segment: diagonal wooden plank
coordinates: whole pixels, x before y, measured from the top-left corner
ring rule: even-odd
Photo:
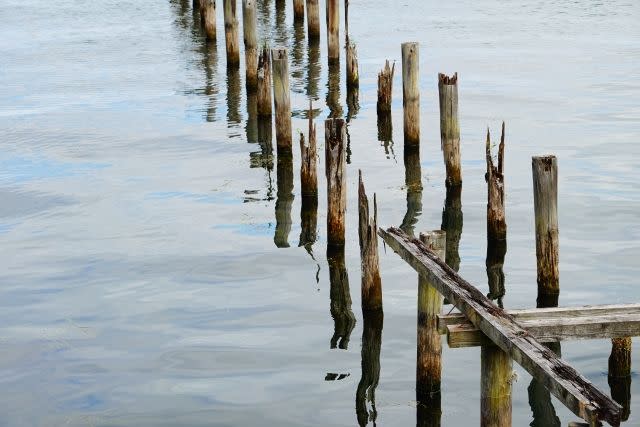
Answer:
[[[517,324],[513,318],[487,298],[475,287],[466,281],[450,268],[418,240],[410,237],[397,228],[380,229],[379,234],[392,249],[415,270],[426,278],[479,329],[495,344],[503,350],[540,382],[569,409],[588,422],[605,421],[614,426],[619,426],[621,406],[604,394],[573,368],[536,340]]]

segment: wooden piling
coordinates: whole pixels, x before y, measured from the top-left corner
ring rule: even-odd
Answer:
[[[326,11],[327,31],[328,53],[328,59],[329,63],[335,63],[339,62],[340,54],[339,25],[339,0],[326,0]]]
[[[271,78],[271,65],[269,48],[263,47],[258,59],[257,80],[257,111],[259,117],[271,117],[272,113],[272,98],[271,93],[272,89]]]
[[[355,88],[359,87],[359,78],[358,65],[357,50],[356,45],[352,40],[347,39],[346,46],[346,62],[347,84],[348,87]]]
[[[420,138],[420,112],[419,105],[420,101],[419,90],[419,44],[415,42],[402,43],[402,66],[403,88],[404,133],[405,146],[419,146]]]
[[[630,337],[616,338],[612,339],[612,348],[608,363],[608,381],[611,391],[612,398],[622,406],[621,420],[625,421],[628,420],[630,413],[631,391],[631,361],[632,341]]]
[[[236,0],[223,0],[224,15],[226,48],[227,58],[227,67],[231,68],[235,68],[239,67],[240,59],[238,33],[238,22],[236,10]]]
[[[495,345],[489,345],[481,347],[481,426],[486,427],[512,427],[512,402],[511,393],[513,377],[512,361],[508,354]]]
[[[257,78],[258,68],[258,48],[257,25],[256,0],[242,0],[243,14],[243,28],[245,52],[246,78],[246,88],[254,91],[257,87],[258,76]]]
[[[487,169],[485,179],[488,185],[487,220],[487,238],[490,242],[506,240],[507,227],[505,213],[504,186],[504,177],[503,173],[504,161],[505,126],[503,121],[501,137],[498,153],[498,165],[494,165],[491,150],[490,132],[487,128],[486,147],[486,161]]]
[[[292,146],[291,112],[290,99],[289,72],[287,49],[281,48],[277,49],[272,49],[271,56],[272,56],[273,78],[273,94],[275,109],[276,140],[278,149],[282,149],[291,150]]]
[[[308,35],[308,39],[310,43],[313,41],[317,42],[320,37],[320,24],[319,11],[318,0],[306,0],[307,26]]]
[[[373,217],[369,217],[369,201],[366,194],[361,171],[359,171],[358,203],[359,211],[359,240],[361,259],[361,272],[362,278],[361,285],[362,307],[363,311],[370,310],[380,310],[382,307],[382,287],[379,269],[378,244],[377,233],[377,206],[375,192],[373,199]]]
[[[416,394],[416,401],[428,400],[431,395],[440,392],[441,374],[441,353],[442,349],[437,316],[441,313],[442,301],[442,296],[429,282],[427,278],[419,276],[418,296],[417,349]],[[426,245],[439,258],[444,260],[446,247],[446,233],[440,230],[435,230],[430,232],[420,234],[420,241]]]
[[[310,100],[309,106],[308,129],[308,134],[309,144],[305,145],[304,134],[300,133],[301,163],[301,168],[300,172],[301,180],[301,193],[304,198],[308,196],[317,198],[317,167],[316,128],[313,122],[313,115],[312,104]]]
[[[305,0],[293,0],[293,9],[294,21],[297,21],[304,20],[305,10]]]
[[[560,290],[559,283],[559,250],[557,204],[557,163],[555,155],[532,157],[536,242],[537,268],[538,298],[538,305],[557,305],[557,301]]]
[[[446,170],[446,185],[462,185],[462,178],[460,152],[460,132],[458,120],[458,98],[457,73],[450,77],[439,72],[438,79],[440,118],[441,148],[443,153]]]
[[[329,245],[340,246],[344,246],[345,240],[346,185],[345,147],[346,133],[346,126],[343,119],[329,119],[325,121],[325,165],[327,184],[327,240]]]
[[[201,16],[202,24],[204,28],[206,37],[208,41],[216,41],[216,5],[215,0],[203,0],[203,6],[201,9]]]
[[[390,68],[389,61],[386,59],[384,68],[378,73],[377,111],[378,115],[385,114],[390,114],[391,111],[392,97],[393,79],[395,70],[395,61]]]

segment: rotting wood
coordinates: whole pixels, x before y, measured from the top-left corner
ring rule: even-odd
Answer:
[[[419,44],[416,42],[408,42],[401,45],[402,55],[402,72],[403,94],[404,130],[404,140],[405,146],[419,146],[420,138],[420,110],[419,106],[420,102],[419,87]]]
[[[308,138],[309,144],[305,144],[304,134],[300,133],[301,165],[300,173],[301,181],[301,193],[303,197],[314,197],[317,199],[318,190],[317,181],[317,154],[316,127],[313,121],[313,110],[312,103],[310,100],[308,115]]]
[[[293,10],[294,20],[297,21],[304,20],[305,10],[305,0],[293,0]]]
[[[325,121],[325,167],[327,183],[327,240],[329,245],[343,246],[345,242],[346,185],[346,170],[345,155],[346,127],[344,119],[329,119]]]
[[[203,0],[203,6],[201,9],[201,18],[207,40],[210,41],[215,42],[216,38],[216,5],[215,0]]]
[[[359,85],[359,75],[358,66],[357,49],[355,43],[349,39],[347,39],[346,44],[346,62],[347,84],[348,88],[357,88]]]
[[[498,347],[491,344],[481,347],[481,420],[480,425],[483,427],[512,427],[512,399],[511,395],[513,376],[512,361],[508,354]]]
[[[460,132],[458,118],[458,77],[457,73],[450,77],[439,72],[438,78],[440,121],[441,147],[446,169],[446,186],[456,186],[462,184],[461,158],[460,149]]]
[[[621,337],[612,339],[612,348],[608,362],[608,383],[610,387],[612,398],[623,406],[622,419],[625,422],[629,417],[630,413],[631,391],[631,363],[632,341],[631,337]]]
[[[498,164],[494,165],[491,149],[490,132],[487,128],[486,147],[486,163],[487,169],[485,177],[488,187],[487,214],[487,238],[489,242],[500,241],[506,240],[507,228],[505,212],[504,177],[503,173],[504,157],[505,133],[505,126],[503,121],[500,143],[498,151]]]
[[[389,64],[389,60],[386,60],[383,69],[378,74],[377,108],[378,115],[385,114],[390,114],[391,110],[392,101],[393,79],[395,71],[395,61],[391,67]]]
[[[616,426],[620,423],[621,407],[591,384],[587,379],[535,339],[516,323],[514,319],[484,296],[479,290],[463,279],[443,262],[417,239],[410,238],[399,229],[391,228],[387,230],[380,229],[379,233],[386,243],[420,274],[428,278],[432,284],[496,345],[508,353],[510,357],[518,363],[537,379],[568,408],[578,416],[590,422],[600,419]]]
[[[441,384],[441,354],[442,348],[440,334],[438,330],[438,319],[442,306],[442,296],[435,287],[431,285],[428,278],[420,275],[418,282],[417,325],[417,353],[416,376],[416,398],[417,402],[429,401],[432,394],[440,392]],[[446,233],[439,230],[419,234],[421,242],[437,255],[440,259],[444,261],[446,245]]]
[[[243,30],[245,51],[246,85],[247,89],[253,90],[257,89],[258,57],[257,16],[256,11],[256,0],[242,0],[243,14]]]
[[[276,140],[278,149],[284,149],[291,150],[292,146],[292,136],[291,113],[290,97],[289,72],[287,49],[281,48],[277,49],[272,49],[271,53],[272,61],[273,96],[275,109]]]
[[[326,0],[327,41],[328,51],[328,59],[329,63],[335,63],[339,62],[340,56],[339,23],[339,0]]]
[[[365,189],[362,177],[362,172],[359,170],[358,202],[359,220],[359,240],[361,259],[361,301],[363,311],[368,310],[381,310],[383,302],[381,279],[379,269],[378,243],[377,226],[377,205],[375,192],[373,196],[373,217],[370,217],[369,210],[369,201]]]
[[[318,0],[306,0],[307,27],[308,37],[310,43],[317,43],[320,37],[320,24],[319,11]]]
[[[238,34],[238,22],[236,8],[237,3],[236,0],[223,0],[224,19],[225,29],[225,38],[227,62],[227,68],[235,68],[239,67],[240,59],[240,54]]]
[[[272,88],[270,52],[268,48],[264,46],[261,51],[258,62],[257,79],[257,111],[259,117],[271,117],[272,113],[272,98],[271,94]]]
[[[538,296],[538,306],[551,305],[557,305],[557,301],[560,290],[559,281],[559,249],[557,205],[557,163],[556,156],[550,156],[532,157],[535,220]]]

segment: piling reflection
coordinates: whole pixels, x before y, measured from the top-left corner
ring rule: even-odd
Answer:
[[[303,93],[303,89],[305,85],[304,78],[304,73],[305,71],[304,66],[305,36],[305,32],[304,20],[295,20],[293,24],[293,42],[291,50],[291,90],[298,93]]]
[[[434,393],[421,397],[417,404],[416,413],[416,427],[440,427],[441,423],[442,410],[441,409],[441,394],[440,392]]]
[[[258,125],[257,102],[257,93],[254,91],[247,91],[247,119],[245,123],[245,129],[247,141],[249,143],[258,143]]]
[[[503,298],[505,294],[505,276],[503,271],[503,267],[505,256],[507,249],[507,244],[506,239],[497,240],[489,239],[487,244],[486,267],[486,271],[488,280],[489,290],[488,298],[496,301],[499,307],[503,309]]]
[[[262,0],[257,2],[257,8],[258,14],[257,19],[259,35],[259,40],[269,40],[272,26],[271,11],[272,6],[271,4],[271,0]]]
[[[528,388],[528,398],[532,413],[533,420],[530,424],[531,427],[559,427],[562,425],[551,400],[551,394],[542,383],[533,378]],[[551,349],[555,354],[561,357],[561,347],[560,343],[546,343],[544,345]]]
[[[393,150],[393,134],[392,117],[390,113],[383,113],[377,115],[377,122],[378,140],[384,148],[385,154],[388,159],[392,157],[395,161],[395,154]]]
[[[286,0],[275,0],[275,41],[274,47],[284,47],[288,46],[288,30],[286,26]]]
[[[186,31],[189,27],[189,17],[188,13],[190,8],[189,7],[189,0],[171,0],[170,2],[172,9],[174,9],[176,17],[176,22],[182,31]]]
[[[314,100],[319,99],[319,85],[321,69],[320,60],[320,49],[319,40],[314,41],[310,41],[307,52],[307,66],[306,89],[306,94],[309,99]]]
[[[345,254],[343,246],[335,246],[329,245],[327,248],[327,257],[329,268],[331,310],[331,314],[334,321],[334,332],[330,342],[330,348],[347,349],[352,331],[355,326],[355,317],[351,309],[352,302],[350,294],[348,274],[345,263]]]
[[[405,185],[407,193],[407,209],[401,225],[400,229],[410,236],[415,236],[414,232],[415,226],[422,211],[422,195],[421,170],[419,150],[414,148],[405,146],[404,154],[405,176]]]
[[[631,393],[631,365],[632,339],[630,337],[612,338],[612,349],[609,357],[608,366],[608,382],[611,392],[611,397],[622,406],[621,417],[621,421],[627,421],[630,415]]]
[[[201,49],[203,56],[203,65],[205,72],[205,84],[204,93],[207,98],[206,106],[205,119],[208,122],[214,122],[216,119],[217,101],[218,93],[218,77],[217,73],[218,61],[218,57],[217,48],[215,43],[203,43]]]
[[[381,341],[384,316],[382,310],[375,310],[371,311],[363,311],[363,326],[361,356],[361,378],[358,384],[355,403],[357,419],[360,426],[366,426],[370,421],[374,425],[376,424],[377,414],[375,399],[375,392],[379,381],[380,373],[380,361]]]
[[[235,67],[227,67],[227,92],[226,96],[227,108],[227,120],[229,128],[236,128],[241,126],[242,117],[240,111],[242,88],[239,68]],[[236,137],[240,135],[232,135]]]
[[[459,244],[462,232],[463,224],[463,215],[461,205],[461,198],[462,186],[447,186],[445,202],[442,215],[442,222],[441,229],[447,232],[446,256],[445,261],[448,266],[457,272],[460,264],[459,248]]]
[[[276,226],[275,230],[274,241],[275,245],[279,248],[284,248],[289,247],[288,238],[291,228],[291,209],[294,198],[293,191],[294,186],[293,165],[293,160],[291,151],[279,150],[277,156],[277,191],[275,207]]]
[[[339,63],[332,63],[334,64],[329,64],[326,103],[330,111],[329,118],[341,118],[343,115],[343,110],[340,101],[340,67]]]
[[[260,151],[250,153],[251,165],[252,168],[263,168],[269,171],[273,171],[273,157],[272,134],[272,121],[271,117],[259,117],[256,119],[257,131],[257,141],[260,147]]]

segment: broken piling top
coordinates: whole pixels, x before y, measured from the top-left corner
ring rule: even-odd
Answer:
[[[383,113],[388,114],[391,112],[392,96],[393,80],[395,69],[395,61],[390,68],[389,60],[386,60],[383,69],[378,74],[377,110],[379,115]]]
[[[377,226],[377,204],[375,192],[373,198],[373,217],[370,216],[369,205],[369,200],[366,194],[361,170],[359,170],[358,201],[359,223],[359,239],[361,258],[361,290],[362,306],[363,310],[381,310],[383,304],[381,279],[379,269],[378,243]]]
[[[615,426],[619,425],[621,417],[621,406],[599,390],[578,372],[530,335],[509,315],[490,301],[475,287],[462,278],[434,254],[421,242],[408,236],[399,229],[391,228],[385,230],[381,228],[378,233],[393,250],[421,275],[425,277],[438,291],[452,303],[478,328],[496,345],[506,352],[536,379],[544,384],[563,404],[577,415],[590,422],[605,421]]]
[[[327,238],[329,245],[343,246],[345,243],[345,229],[346,195],[347,190],[346,185],[346,124],[344,119],[327,119],[325,122],[325,170],[327,182]]]

